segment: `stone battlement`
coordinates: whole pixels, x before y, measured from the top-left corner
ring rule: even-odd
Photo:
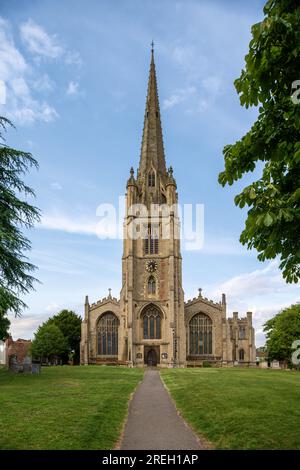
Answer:
[[[107,296],[96,302],[91,304],[90,307],[90,309],[93,309],[102,305],[106,303],[111,302],[115,303],[119,305],[121,301],[116,298],[111,296]]]
[[[222,303],[220,302],[216,302],[212,300],[205,297],[199,296],[198,297],[194,297],[194,298],[189,300],[184,303],[185,306],[188,306],[196,302],[198,302],[200,301],[204,303],[212,306],[221,310],[222,310]]]

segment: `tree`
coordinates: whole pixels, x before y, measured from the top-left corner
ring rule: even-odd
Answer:
[[[276,316],[269,320],[264,325],[264,330],[266,333],[267,340],[266,347],[267,345],[268,358],[271,360],[275,359],[290,362],[293,351],[292,345],[294,341],[300,339],[300,303],[297,303],[279,312]]]
[[[48,320],[47,324],[55,324],[61,331],[65,338],[67,342],[68,347],[66,352],[62,358],[64,361],[68,361],[70,352],[74,351],[73,357],[76,362],[79,358],[80,347],[81,331],[81,327],[82,319],[75,312],[71,311],[65,309],[58,313]]]
[[[29,262],[23,253],[31,248],[29,241],[20,230],[23,228],[31,228],[34,224],[34,222],[39,220],[39,210],[27,202],[27,198],[34,195],[34,191],[23,182],[22,177],[28,172],[31,167],[38,167],[37,162],[30,153],[14,149],[6,145],[1,128],[4,132],[7,126],[13,126],[11,122],[5,118],[0,117],[0,162],[0,310],[3,312],[10,310],[18,316],[26,305],[20,296],[27,293],[32,290],[35,279],[32,275],[35,266]]]
[[[1,311],[0,312],[0,340],[5,340],[9,335],[10,320],[7,318],[5,312]]]
[[[55,356],[59,356],[67,351],[68,346],[67,341],[64,336],[60,329],[54,324],[45,323],[38,328],[31,346],[31,353],[33,357],[47,357],[51,359]]]
[[[300,103],[300,11],[299,0],[269,0],[264,7],[265,18],[259,23],[252,25],[252,38],[249,45],[249,52],[245,58],[245,68],[234,84],[240,98],[241,105],[246,107],[259,105],[258,118],[247,134],[234,144],[225,146],[223,150],[225,165],[224,171],[219,174],[219,182],[222,186],[231,185],[246,173],[254,170],[258,162],[262,162],[263,168],[261,178],[246,187],[235,198],[235,204],[241,208],[247,205],[249,209],[244,229],[240,237],[241,243],[258,251],[258,259],[262,261],[280,256],[280,267],[287,282],[297,282],[300,277]]]

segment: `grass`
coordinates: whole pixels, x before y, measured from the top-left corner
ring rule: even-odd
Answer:
[[[118,440],[127,411],[128,403],[131,394],[141,379],[143,374],[142,370],[119,367],[92,366],[84,367],[59,366],[55,367],[43,368],[40,375],[14,374],[0,368],[0,449],[112,449]]]
[[[207,369],[180,369],[162,370],[161,375],[179,410],[188,423],[200,434],[210,441],[216,449],[300,449],[300,374],[296,372],[246,369]]]

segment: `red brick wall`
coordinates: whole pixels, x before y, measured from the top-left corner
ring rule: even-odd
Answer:
[[[12,355],[16,355],[19,363],[22,363],[25,357],[28,353],[29,348],[31,344],[31,340],[19,339],[15,341],[13,341],[11,337],[6,340],[7,354],[8,358]]]

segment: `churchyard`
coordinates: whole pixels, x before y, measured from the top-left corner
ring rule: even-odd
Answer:
[[[3,368],[0,369],[0,421],[2,432],[0,436],[0,449],[114,449],[118,444],[126,417],[130,397],[143,377],[143,369],[121,367],[95,366],[58,366],[54,367],[43,367],[40,375],[12,373]],[[161,371],[161,376],[182,415],[195,431],[211,442],[211,447],[218,449],[300,449],[300,438],[299,434],[300,422],[300,373],[291,371],[244,369],[190,368],[192,369],[167,369]]]
[[[224,369],[211,368],[203,369],[174,369],[162,371],[161,376],[176,403],[178,409],[194,430],[202,435],[211,442],[216,449],[300,449],[300,376],[299,372],[288,370],[272,370],[232,368]]]

